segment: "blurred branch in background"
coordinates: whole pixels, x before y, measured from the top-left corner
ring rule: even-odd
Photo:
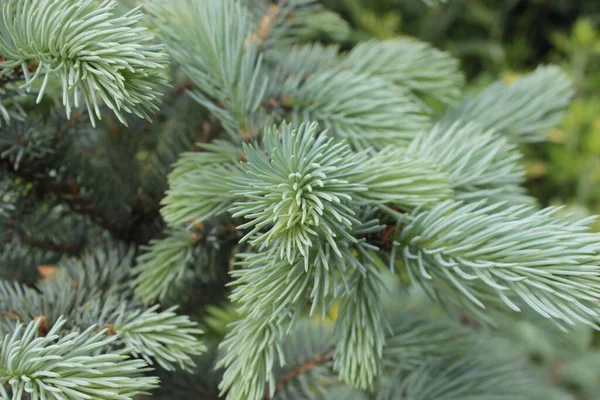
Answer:
[[[548,142],[533,146],[523,146],[527,168],[527,185],[532,194],[539,199],[542,205],[567,204],[570,211],[584,215],[600,213],[600,2],[580,0],[433,0],[426,2],[418,0],[323,0],[329,6],[342,14],[354,28],[344,46],[349,48],[359,41],[371,38],[385,39],[400,36],[413,36],[429,42],[459,58],[470,84],[470,90],[478,90],[499,78],[509,83],[539,64],[549,63],[560,64],[575,82],[576,96],[563,123],[551,132]]]

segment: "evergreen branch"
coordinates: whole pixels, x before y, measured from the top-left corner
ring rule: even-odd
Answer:
[[[517,148],[509,139],[490,130],[484,131],[479,124],[475,122],[463,123],[459,121],[449,126],[438,123],[432,129],[417,136],[406,151],[407,155],[429,161],[436,166],[438,171],[447,173],[458,200],[478,200],[488,198],[498,201],[505,199],[511,203],[532,202],[525,194],[525,189],[520,186],[524,183],[525,172],[521,163],[521,155]]]
[[[96,117],[101,118],[99,102],[103,102],[112,110],[122,123],[127,124],[121,112],[133,113],[144,118],[149,118],[148,113],[156,109],[156,88],[166,84],[166,71],[167,59],[162,47],[150,44],[153,38],[145,28],[138,26],[142,16],[138,8],[120,17],[112,16],[118,2],[111,0],[105,0],[98,6],[91,0],[75,3],[65,0],[44,1],[40,0],[17,1],[13,0],[2,0],[2,18],[5,28],[0,36],[0,51],[6,60],[0,62],[0,75],[20,65],[27,82],[23,87],[29,88],[42,79],[37,102],[41,101],[51,77],[60,81],[62,86],[62,101],[70,118],[72,106],[78,107],[82,95],[93,125]],[[28,69],[30,64],[36,64],[36,72],[31,76]]]
[[[193,357],[197,366],[192,373],[184,373],[180,370],[172,371],[157,370],[157,374],[161,382],[169,382],[152,392],[152,397],[167,400],[175,398],[184,399],[209,400],[225,400],[225,398],[218,395],[218,383],[221,378],[221,371],[214,368],[215,363],[219,355],[216,346],[210,346],[207,352],[199,356]]]
[[[498,83],[450,109],[434,127],[433,107],[456,102],[464,83],[456,60],[426,44],[400,39],[361,43],[344,56],[337,47],[311,43],[317,36],[345,40],[349,25],[315,0],[215,0],[147,1],[153,24],[165,46],[154,45],[152,35],[142,25],[139,7],[118,15],[116,0],[0,0],[3,25],[0,30],[0,119],[15,121],[0,131],[0,210],[2,251],[3,276],[21,278],[25,266],[31,286],[0,280],[0,332],[8,334],[0,354],[0,398],[107,398],[125,400],[156,385],[157,379],[141,377],[154,362],[167,382],[158,396],[199,397],[258,400],[405,398],[411,400],[435,398],[512,399],[545,392],[524,374],[524,363],[507,349],[519,346],[491,339],[474,317],[506,323],[496,312],[523,308],[560,327],[579,323],[600,329],[599,236],[589,232],[590,219],[580,221],[526,205],[520,156],[514,141],[533,141],[558,121],[572,92],[567,78],[554,67],[544,68],[508,87]],[[117,114],[99,128],[71,134],[79,113],[53,131],[52,100],[39,109],[46,126],[17,116],[32,104],[23,89],[37,93],[37,102],[60,90],[68,116],[83,98],[93,124],[103,102]],[[379,274],[387,262],[450,312],[460,307],[456,320],[427,311],[414,295],[389,298],[384,293],[396,279]],[[230,288],[231,308],[201,317],[215,341],[205,353],[199,324],[171,308],[145,307],[143,303],[181,304],[193,313],[206,313],[197,304],[217,301]],[[159,120],[158,128],[139,119],[129,132],[121,126],[127,112]],[[74,245],[87,248],[100,243],[76,258],[39,250],[52,244],[63,255]],[[160,90],[166,82],[167,48],[175,61],[172,90]],[[162,92],[172,101],[159,113],[156,103]],[[473,343],[477,337],[491,342],[502,353]],[[312,321],[337,311],[335,323]],[[128,247],[108,240],[109,236],[134,245]],[[546,338],[553,348],[564,343]]]
[[[6,221],[3,226],[4,230],[2,234],[3,240],[16,246],[23,245],[27,248],[53,252],[57,254],[80,255],[85,247],[90,241],[90,237],[100,231],[90,223],[69,212],[65,207],[39,203],[39,199],[27,192],[31,189],[19,184],[14,190],[19,191],[16,193],[11,190],[12,194],[4,194],[8,197],[15,196],[14,200],[18,207],[12,214],[6,216]],[[19,193],[21,188],[23,193]],[[89,237],[86,233],[90,233]]]
[[[242,261],[239,263],[247,268],[233,271],[232,275],[235,279],[230,285],[234,287],[233,291],[230,296],[231,301],[238,304],[238,313],[269,321],[280,321],[285,320],[291,308],[301,308],[301,304],[306,300],[302,296],[308,292],[315,278],[312,266],[310,271],[305,271],[302,263],[290,264],[283,260],[271,262],[262,253],[242,255]]]
[[[226,355],[219,365],[227,368],[221,386],[222,393],[228,392],[231,398],[254,397],[264,393],[265,380],[242,380],[239,374],[250,369],[255,372],[252,376],[265,376],[271,394],[274,389],[272,379],[273,357],[283,339],[284,326],[292,328],[307,297],[313,301],[311,313],[320,305],[325,313],[329,296],[336,296],[343,287],[339,282],[343,279],[335,276],[349,269],[363,271],[367,269],[351,254],[355,249],[347,244],[354,242],[358,248],[364,246],[351,235],[372,232],[375,228],[369,224],[358,224],[346,227],[349,240],[332,243],[322,238],[328,231],[317,232],[314,245],[303,250],[291,245],[273,245],[270,251],[247,256],[241,264],[249,267],[232,273],[236,280],[231,299],[240,304],[239,311],[250,316],[234,325],[222,345]],[[349,196],[335,192],[343,189],[350,193],[357,191],[358,186],[347,181],[359,171],[354,165],[345,161],[351,154],[347,145],[336,144],[324,135],[316,136],[317,126],[303,124],[297,130],[284,123],[280,130],[274,129],[264,134],[264,151],[250,146],[245,147],[247,178],[236,178],[232,184],[241,191],[236,195],[257,203],[256,212],[275,212],[277,201],[286,201],[289,205],[279,206],[283,211],[299,203],[298,216],[290,216],[290,221],[302,228],[309,222],[327,222],[324,204],[338,205]],[[216,152],[199,156],[200,164],[218,160],[229,160],[231,156]],[[187,175],[187,166],[182,166],[172,174],[175,182]],[[244,352],[249,341],[258,346],[250,359]],[[330,219],[334,221],[348,211],[341,207]],[[299,194],[281,195],[280,190],[296,190]],[[267,223],[279,223],[280,218],[264,218]],[[243,202],[237,202],[233,209],[243,210]],[[198,170],[197,165],[189,165],[190,170]],[[269,204],[261,205],[263,201],[274,202],[275,206]],[[264,339],[266,334],[267,339],[259,345],[255,342]],[[252,231],[245,236],[253,239]]]
[[[234,179],[235,194],[244,200],[236,202],[230,210],[234,218],[241,217],[251,220],[239,226],[238,229],[251,229],[241,241],[249,240],[251,245],[260,245],[260,250],[270,247],[275,255],[293,264],[298,253],[306,260],[310,249],[321,238],[331,245],[332,250],[341,256],[338,243],[343,241],[356,242],[348,232],[353,225],[361,225],[354,216],[354,212],[348,205],[354,194],[366,189],[362,186],[351,181],[357,173],[357,167],[349,160],[350,148],[342,143],[336,143],[323,134],[317,136],[317,123],[302,124],[296,129],[284,122],[279,130],[274,128],[264,134],[264,153],[253,146],[244,146],[247,162],[244,167],[247,177]]]
[[[367,267],[356,253],[373,261],[368,252],[375,249],[363,239],[352,245],[340,247],[341,256],[337,255],[327,243],[311,250],[307,262],[300,258],[293,264],[284,259],[274,258],[267,252],[240,254],[242,269],[232,271],[231,275],[236,279],[230,284],[234,289],[230,296],[231,300],[239,305],[238,311],[243,314],[271,320],[286,319],[289,311],[302,309],[307,301],[311,301],[310,315],[320,308],[323,319],[330,305],[330,299],[335,299],[348,289],[348,283],[345,276],[352,271],[367,272]],[[366,230],[380,229],[365,223]],[[291,322],[296,322],[298,315],[294,314]],[[361,230],[356,230],[353,234],[362,235]]]
[[[595,304],[600,297],[600,287],[597,281],[600,267],[598,235],[589,231],[590,218],[578,221],[569,216],[556,216],[556,208],[549,208],[535,212],[530,206],[514,206],[502,210],[502,203],[485,206],[479,203],[465,205],[444,201],[429,211],[415,213],[396,239],[403,248],[403,258],[412,281],[431,289],[446,302],[454,301],[481,315],[486,303],[503,305],[518,312],[520,308],[512,301],[516,298],[543,316],[564,324],[573,325],[578,322],[597,327],[600,315]]]
[[[13,330],[17,322],[32,322],[36,316],[44,315],[42,312],[37,312],[43,307],[39,304],[42,302],[41,296],[31,287],[25,286],[13,281],[0,280],[0,300],[3,300],[0,304],[0,336],[7,334]]]
[[[172,226],[183,225],[189,225],[203,222],[210,218],[224,214],[231,206],[235,198],[232,192],[233,187],[230,181],[244,175],[239,165],[240,153],[236,148],[225,142],[217,141],[212,144],[203,145],[199,146],[208,151],[192,153],[184,153],[180,158],[168,179],[170,188],[162,202],[164,206],[161,211],[164,220]]]
[[[221,348],[226,352],[223,358],[217,363],[217,367],[226,367],[223,378],[219,386],[221,397],[227,393],[227,400],[247,399],[252,400],[262,400],[265,393],[274,393],[276,381],[273,371],[275,363],[278,359],[281,365],[284,361],[280,344],[284,336],[284,329],[281,323],[262,318],[246,318],[232,324],[232,329],[221,344]]]
[[[110,240],[106,240],[95,246],[87,249],[85,253],[76,258],[62,258],[58,266],[64,270],[66,274],[75,284],[78,289],[84,289],[90,292],[101,291],[103,295],[117,293],[128,292],[128,288],[125,282],[127,277],[134,262],[135,246],[130,247]]]
[[[42,250],[18,243],[10,242],[3,245],[0,249],[0,279],[18,281],[27,284],[33,284],[39,277],[39,267],[45,265],[53,265],[57,262],[59,255],[53,251]]]
[[[446,53],[436,49],[425,43],[413,40],[403,39],[391,39],[393,40],[377,41],[373,40],[360,43],[352,49],[342,63],[345,67],[360,73],[364,73],[384,79],[396,85],[408,88],[419,95],[432,98],[446,104],[452,104],[460,98],[465,81],[464,77],[460,71],[458,61]]]
[[[565,361],[579,355],[587,352],[583,344],[594,335],[594,331],[584,324],[577,324],[566,336],[564,330],[558,329],[553,322],[530,309],[525,308],[522,313],[493,313],[496,324],[497,335],[510,341],[518,352],[532,358],[539,358],[544,363],[554,364],[561,361]],[[550,379],[558,378],[556,369],[557,365],[553,365],[552,371],[548,371]]]
[[[436,164],[423,157],[418,158],[418,153],[399,148],[387,147],[376,153],[369,151],[363,151],[357,154],[355,160],[356,164],[361,166],[362,172],[354,179],[368,189],[364,193],[360,193],[358,197],[370,202],[392,204],[402,207],[408,207],[427,206],[454,196],[451,186],[451,178],[444,172],[445,168],[437,168]]]
[[[30,196],[30,201],[24,202],[37,206],[20,216],[22,209],[5,224],[6,233],[5,239],[15,245],[20,243],[29,248],[50,251],[60,254],[75,256],[81,255],[85,248],[95,241],[102,234],[102,230],[91,222],[71,212],[65,206],[39,203],[40,199]]]
[[[317,43],[309,43],[311,44],[295,45],[290,48],[286,49],[285,55],[277,59],[275,76],[273,85],[280,84],[280,80],[285,79],[289,76],[306,79],[312,74],[325,71],[336,66],[339,61],[339,46],[327,46]],[[275,87],[271,90],[277,90]]]
[[[15,282],[0,281],[0,314],[12,316],[9,320],[0,318],[0,333],[5,334],[13,331],[17,322],[23,322],[28,323],[37,319],[43,318],[45,328],[51,328],[63,315],[76,316],[86,303],[98,296],[98,291],[77,290],[76,283],[69,279],[46,279],[37,283],[37,288],[27,287]],[[75,322],[70,319],[69,323]]]
[[[81,333],[73,332],[61,337],[60,330],[65,323],[65,319],[59,318],[45,337],[35,337],[43,320],[31,322],[23,330],[23,325],[18,325],[11,335],[7,335],[1,343],[0,372],[0,381],[7,381],[13,390],[12,399],[19,399],[31,394],[32,398],[97,399],[112,399],[127,400],[157,386],[158,380],[153,377],[145,377],[139,375],[149,369],[143,360],[129,360],[122,350],[100,354],[96,353],[117,339],[105,336],[106,329],[93,335],[95,327],[91,327]]]
[[[471,121],[477,121],[485,130],[492,129],[505,135],[514,142],[537,142],[545,140],[545,133],[560,122],[573,94],[572,81],[558,68],[553,66],[540,67],[529,75],[519,79],[509,85],[499,82],[494,83],[480,93],[473,96],[469,96],[443,116],[442,122],[446,127],[459,120],[466,122]]]
[[[442,398],[452,400],[466,399],[473,400],[495,399],[500,400],[529,399],[541,389],[541,385],[534,380],[528,373],[526,365],[507,349],[506,344],[496,340],[475,342],[466,351],[462,348],[453,348],[445,354],[439,356],[421,359],[421,365],[407,372],[400,370],[391,379],[389,385],[381,390],[378,398],[382,400],[390,400],[399,398],[413,400]],[[498,349],[504,350],[502,354]]]
[[[178,88],[176,87],[171,93],[170,97],[171,101],[166,105],[159,115],[159,120],[166,120],[158,126],[154,123],[151,133],[158,136],[150,155],[146,160],[145,165],[141,168],[143,193],[147,194],[152,202],[152,207],[158,204],[158,209],[165,192],[168,188],[167,177],[182,154],[188,151],[201,149],[195,142],[210,143],[220,134],[222,130],[216,117],[209,115],[196,119],[190,120],[186,117],[200,110],[200,106],[189,96],[180,96],[175,93]]]
[[[451,399],[542,399],[549,398],[542,381],[535,378],[519,351],[514,348],[521,346],[519,341],[510,342],[497,336],[498,331],[479,331],[463,325],[461,321],[439,314],[440,310],[418,291],[411,291],[407,293],[398,293],[386,300],[386,314],[390,320],[391,329],[387,338],[383,357],[387,372],[377,393],[377,399],[388,400],[402,398],[415,399],[447,397]],[[544,328],[551,329],[549,321]],[[531,340],[538,341],[537,336]],[[537,319],[545,319],[538,315]]]
[[[370,400],[369,394],[359,390],[351,388],[342,384],[339,384],[328,390],[326,394],[327,396],[327,400]]]
[[[352,279],[350,290],[346,293],[340,306],[340,314],[336,321],[335,334],[338,339],[334,356],[334,368],[339,374],[341,380],[351,387],[367,390],[374,390],[376,381],[382,372],[382,359],[387,328],[380,299],[377,275],[370,273],[364,275],[359,272]],[[360,352],[353,352],[354,348],[361,348]]]
[[[337,68],[311,74],[308,78],[300,77],[286,81],[280,96],[286,106],[292,109],[293,120],[297,125],[300,121],[315,120],[321,122],[334,136],[347,140],[354,149],[360,150],[374,147],[380,149],[389,145],[398,146],[410,142],[418,132],[428,127],[430,121],[422,113],[422,105],[407,90],[376,77]]]
[[[174,364],[178,364],[182,369],[190,369],[195,365],[190,356],[200,354],[206,349],[197,337],[202,333],[195,322],[190,321],[188,317],[178,315],[173,312],[175,306],[160,313],[156,312],[158,305],[143,311],[135,311],[128,313],[122,312],[114,324],[114,331],[134,355],[139,355],[151,364],[155,361],[163,368],[169,370],[174,369]]]
[[[327,296],[335,296],[343,288],[332,274],[344,271],[342,267],[344,262],[348,262],[347,258],[332,256],[333,260],[316,258],[308,263],[306,272],[301,259],[293,265],[284,260],[274,260],[264,253],[245,255],[241,265],[248,267],[233,272],[235,288],[230,297],[232,301],[238,304],[238,311],[247,317],[230,325],[232,329],[221,344],[225,356],[217,365],[226,368],[220,387],[222,394],[228,391],[228,399],[245,398],[255,400],[261,400],[266,393],[272,395],[278,387],[274,371],[276,365],[275,358],[279,358],[279,365],[283,366],[286,359],[284,343],[288,334],[294,331],[301,311],[308,300],[314,301],[310,312],[315,311],[317,305],[322,307],[324,314],[328,307]],[[327,262],[337,260],[341,265]],[[326,254],[334,253],[327,250]]]
[[[146,247],[146,252],[139,257],[136,267],[132,271],[133,274],[139,274],[134,281],[136,295],[146,303],[150,303],[158,299],[163,299],[171,288],[179,284],[189,266],[195,262],[194,258],[193,249],[197,242],[193,234],[182,231],[171,233],[166,239],[150,242],[150,247]]]
[[[81,259],[61,259],[54,277],[38,281],[35,289],[15,283],[0,281],[0,313],[4,312],[16,316],[19,321],[29,322],[43,316],[47,327],[52,327],[61,315],[69,315],[69,328],[86,328],[94,324],[103,325],[114,322],[117,317],[116,312],[120,306],[126,303],[135,306],[135,302],[123,298],[123,294],[129,295],[128,287],[123,280],[129,272],[133,254],[131,249],[108,242],[83,255]],[[12,329],[9,322],[0,320],[0,330],[5,326]],[[115,295],[116,301],[105,299],[110,295]],[[95,306],[102,306],[95,310]]]
[[[151,242],[149,247],[144,248],[145,252],[138,257],[136,267],[130,271],[136,276],[132,283],[135,287],[135,295],[145,302],[149,303],[158,299],[163,300],[167,294],[182,284],[184,279],[189,277],[191,270],[205,283],[216,277],[216,270],[219,266],[219,255],[227,245],[234,243],[239,239],[233,226],[214,226],[210,224],[196,224],[200,228],[195,232],[180,230],[169,232],[169,236],[164,239]]]
[[[205,107],[220,120],[223,126],[232,137],[239,139],[239,135],[252,134],[258,127],[257,114],[266,90],[266,81],[261,66],[261,58],[255,45],[248,41],[251,34],[251,26],[247,10],[234,0],[212,0],[200,3],[188,0],[174,3],[151,2],[149,8],[160,31],[162,39],[167,43],[170,52],[197,89],[191,92],[192,97]],[[188,27],[185,31],[179,30],[180,25]]]
[[[282,0],[275,2],[268,0],[246,0],[249,11],[253,14],[254,30],[251,39],[265,54],[267,60],[280,59],[286,56],[288,50],[292,45],[325,37],[337,42],[342,42],[348,37],[350,30],[347,22],[337,14],[327,9],[316,0]]]
[[[11,125],[0,130],[0,157],[12,161],[16,170],[21,163],[30,163],[39,162],[47,159],[53,152],[56,139],[52,131],[38,120],[36,121],[14,121]]]
[[[383,354],[383,364],[387,369],[409,371],[416,369],[427,359],[445,356],[450,348],[457,352],[466,349],[476,338],[476,334],[470,329],[460,324],[457,320],[441,315],[432,315],[431,306],[414,305],[408,306],[409,296],[394,296],[394,305],[386,310],[387,319],[390,325],[390,329],[386,336],[386,344]]]

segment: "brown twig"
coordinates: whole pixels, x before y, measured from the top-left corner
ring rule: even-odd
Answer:
[[[0,314],[0,318],[4,318],[15,319],[19,320],[20,318],[20,316],[10,311],[5,311]]]
[[[295,368],[289,371],[277,380],[275,386],[276,390],[280,390],[288,384],[293,380],[297,378],[302,374],[310,371],[324,364],[330,360],[332,352],[335,348],[332,346],[325,351],[314,356],[306,361]],[[271,398],[269,393],[267,389],[264,394],[264,398],[268,400]]]
[[[220,132],[220,125],[218,119],[214,115],[210,115],[207,120],[202,122],[202,143],[209,143],[213,141],[217,137]]]
[[[549,377],[549,382],[551,385],[555,385],[559,383],[562,371],[562,364],[563,364],[560,359],[556,358],[555,357],[552,364],[551,373]]]
[[[40,323],[38,327],[38,332],[43,336],[45,336],[48,332],[47,322],[47,318],[45,315],[36,316],[33,320],[34,323],[38,321],[40,321]]]
[[[272,28],[278,17],[280,12],[280,6],[275,3],[271,3],[266,12],[260,19],[257,31],[253,33],[249,39],[249,42],[257,45],[259,48],[263,46],[264,43],[268,37]],[[249,47],[248,46],[248,42],[245,43],[245,48]]]
[[[57,243],[50,239],[36,239],[28,235],[19,234],[19,238],[21,242],[29,246],[42,250],[46,250],[53,251],[57,253],[69,255],[74,256],[80,255],[83,250],[83,246],[72,245]]]
[[[190,81],[186,81],[174,87],[172,91],[172,97],[175,98],[179,96],[182,93],[187,90],[190,90],[194,88],[194,84]]]

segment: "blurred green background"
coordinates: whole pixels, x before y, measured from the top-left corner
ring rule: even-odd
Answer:
[[[581,215],[600,213],[600,0],[349,0],[324,0],[331,9],[341,14],[352,28],[343,45],[349,47],[358,41],[374,38],[385,39],[400,36],[412,36],[431,43],[460,59],[469,82],[469,90],[475,90],[498,78],[509,81],[541,64],[559,64],[575,81],[576,96],[563,123],[550,133],[548,143],[524,146],[523,150],[526,156],[529,189],[542,205],[566,204],[571,212]],[[600,230],[600,221],[594,228]]]

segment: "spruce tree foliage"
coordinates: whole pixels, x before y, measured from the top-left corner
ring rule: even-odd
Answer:
[[[0,29],[0,224],[0,397],[8,399],[129,399],[147,392],[158,398],[291,399],[565,399],[566,394],[548,385],[526,359],[532,352],[517,327],[527,326],[550,344],[542,353],[552,358],[558,346],[570,355],[585,352],[566,331],[583,332],[599,328],[600,236],[589,231],[590,219],[579,220],[554,208],[539,209],[522,187],[524,175],[517,143],[540,140],[559,121],[572,93],[569,79],[556,67],[546,66],[509,85],[500,82],[467,97],[457,60],[427,44],[407,39],[365,42],[343,52],[337,44],[349,31],[342,19],[313,0],[146,0],[136,9],[112,0],[1,0],[3,25]]]

